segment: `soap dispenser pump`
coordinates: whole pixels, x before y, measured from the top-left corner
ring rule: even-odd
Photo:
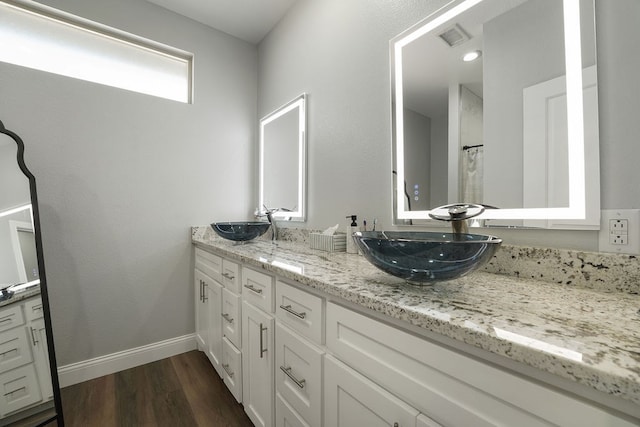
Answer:
[[[354,254],[358,253],[358,249],[355,242],[353,238],[353,233],[358,232],[357,219],[357,215],[350,215],[345,218],[352,220],[350,224],[347,228],[347,253],[351,253]]]

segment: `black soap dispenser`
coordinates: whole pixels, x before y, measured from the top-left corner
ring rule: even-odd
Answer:
[[[358,232],[357,219],[357,215],[350,215],[345,218],[352,220],[350,224],[347,228],[347,245],[346,249],[347,253],[351,253],[354,254],[358,253],[358,249],[354,240],[352,236],[354,232]]]

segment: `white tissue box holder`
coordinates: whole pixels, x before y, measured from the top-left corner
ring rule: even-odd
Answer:
[[[333,235],[325,235],[321,233],[310,233],[309,236],[310,248],[330,252],[346,252],[346,239],[347,237],[345,233],[336,233]]]

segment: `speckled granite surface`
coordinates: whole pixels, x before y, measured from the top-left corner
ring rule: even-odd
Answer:
[[[328,253],[309,249],[308,245],[287,241],[282,242],[256,241],[240,246],[217,237],[209,227],[193,227],[191,240],[200,247],[213,249],[221,255],[246,263],[392,317],[593,388],[640,405],[640,297],[637,293],[638,283],[633,284],[629,277],[636,277],[636,259],[620,260],[598,254],[588,254],[510,247],[501,248],[488,269],[503,272],[509,268],[508,259],[521,262],[519,277],[482,272],[448,282],[419,287],[408,284],[375,268],[362,257],[344,253]],[[618,265],[595,266],[591,263],[617,261]],[[530,260],[509,258],[515,253]],[[555,264],[548,256],[557,256]],[[618,272],[627,278],[617,277]]]
[[[10,305],[24,300],[40,294],[40,286],[32,286],[20,291],[15,292],[10,298],[0,301],[0,307]]]

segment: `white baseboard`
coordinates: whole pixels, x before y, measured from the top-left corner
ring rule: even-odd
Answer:
[[[139,347],[67,365],[58,368],[60,387],[68,386],[152,362],[193,350],[197,348],[195,334],[189,334]]]

